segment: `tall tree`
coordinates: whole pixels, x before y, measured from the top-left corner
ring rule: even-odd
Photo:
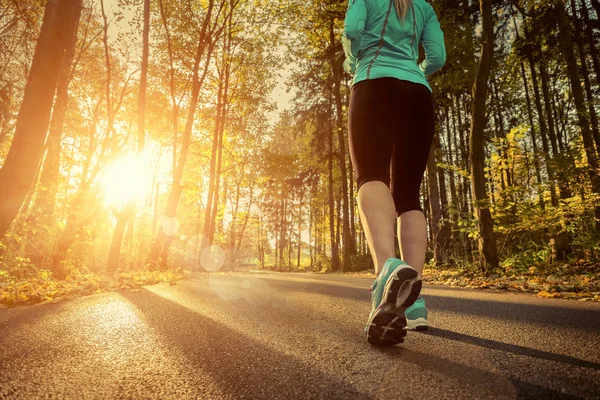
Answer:
[[[351,266],[351,256],[354,252],[354,246],[350,230],[348,196],[348,183],[346,165],[346,143],[343,126],[343,110],[341,92],[342,67],[340,58],[336,56],[336,44],[338,41],[334,32],[334,24],[335,20],[331,17],[329,27],[330,40],[331,49],[329,58],[332,71],[333,89],[336,108],[336,129],[339,146],[339,167],[341,172],[342,192],[342,197],[341,201],[342,213],[343,244],[344,248],[342,266],[343,271],[349,271]]]
[[[148,68],[149,50],[150,12],[150,0],[144,0],[143,15],[142,46],[142,51],[141,70],[138,97],[138,120],[137,151],[138,155],[143,153],[145,145],[145,126],[146,104],[146,95]],[[129,229],[131,232],[136,208],[135,199],[130,199],[126,204],[123,210],[116,210],[116,216],[117,220],[108,256],[107,267],[107,272],[114,272],[118,270],[122,243],[125,230],[129,224]]]
[[[492,8],[492,0],[480,0],[480,7],[482,18],[482,45],[481,56],[473,89],[473,107],[470,138],[470,150],[472,185],[475,214],[477,220],[479,233],[478,244],[483,270],[488,271],[488,267],[498,268],[498,259],[493,222],[489,207],[489,200],[487,194],[484,168],[485,164],[484,139],[484,133],[486,122],[486,101],[488,82],[493,61],[494,43],[494,22]]]
[[[57,85],[56,98],[52,112],[48,137],[46,143],[46,154],[42,168],[40,179],[40,184],[41,190],[37,192],[35,208],[40,216],[40,223],[50,226],[54,224],[55,218],[54,214],[56,201],[56,197],[59,185],[60,175],[60,162],[63,131],[69,96],[69,85],[72,79],[73,73],[76,43],[79,24],[79,19],[73,25],[74,32],[70,42],[66,49]]]
[[[556,12],[559,29],[561,46],[566,60],[569,80],[575,103],[578,121],[582,136],[586,155],[589,163],[588,174],[591,182],[593,194],[600,195],[600,177],[598,159],[594,146],[593,136],[591,132],[586,108],[585,99],[581,85],[581,82],[573,47],[571,33],[563,3],[561,0],[554,1],[554,11]],[[596,204],[594,212],[595,214],[595,222],[596,230],[600,232],[600,204]]]
[[[204,18],[197,42],[196,53],[192,70],[192,90],[186,124],[182,139],[182,144],[178,159],[173,171],[173,179],[164,215],[167,218],[171,221],[175,221],[178,203],[183,189],[181,182],[188,154],[191,138],[192,130],[198,102],[198,97],[208,69],[208,65],[214,45],[215,38],[210,36],[217,34],[211,27],[212,14],[214,7],[214,0],[209,0]],[[172,236],[167,234],[164,229],[160,229],[156,236],[150,251],[148,262],[152,265],[156,266],[161,259],[161,264],[165,264]],[[202,76],[200,73],[200,65],[202,60],[205,55],[205,64]]]
[[[42,27],[38,40],[21,107],[18,115],[14,138],[5,162],[0,170],[0,237],[4,236],[20,209],[37,173],[44,151],[44,145],[47,134],[52,105],[65,53],[75,33],[73,27],[81,15],[82,0],[47,0]]]
[[[150,0],[144,0],[143,17],[142,59],[138,100],[138,153],[144,152],[146,131],[145,130],[146,102],[147,81],[149,58],[149,44],[150,22]]]

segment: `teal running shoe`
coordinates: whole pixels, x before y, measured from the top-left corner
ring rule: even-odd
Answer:
[[[407,308],[405,312],[407,323],[406,330],[427,330],[429,323],[427,317],[428,315],[424,299],[420,296],[414,303],[414,304]]]
[[[403,342],[407,333],[406,328],[407,323],[405,313],[406,309],[414,303],[419,296],[422,283],[417,271],[398,258],[389,258],[385,263],[381,272],[371,287],[372,310],[365,328],[368,343],[379,346],[392,346]]]

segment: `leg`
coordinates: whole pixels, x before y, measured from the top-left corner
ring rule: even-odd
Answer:
[[[387,88],[390,80],[374,79],[376,80],[360,82],[353,86],[351,94],[349,112],[349,144],[351,161],[356,172],[356,180],[358,188],[358,196],[359,214],[374,264],[375,271],[378,275],[386,260],[395,257],[394,236],[395,204],[390,191],[390,163],[392,156],[393,134],[387,126],[390,112],[387,108]]]
[[[405,312],[418,298],[422,284],[418,271],[404,265],[396,258],[394,244],[394,221],[401,206],[396,200],[398,193],[390,194],[390,163],[392,154],[396,154],[397,137],[405,131],[404,127],[413,117],[404,108],[404,103],[413,102],[410,89],[407,93],[396,78],[368,80],[369,88],[378,88],[375,96],[370,96],[370,100],[362,104],[363,108],[355,111],[360,115],[362,110],[369,110],[364,114],[369,117],[361,119],[355,116],[351,97],[350,118],[350,138],[355,137],[363,142],[351,144],[356,160],[353,165],[366,167],[362,171],[357,167],[357,181],[359,185],[359,206],[360,214],[378,276],[371,287],[371,296],[372,308],[365,329],[369,343],[382,346],[400,344],[406,335],[407,322]],[[400,175],[411,175],[411,168],[402,168]],[[353,120],[361,125],[361,129],[354,130]],[[388,259],[393,262],[385,264]],[[357,93],[356,86],[353,94]]]
[[[398,133],[394,149],[393,193],[398,219],[398,225],[397,229],[401,259],[414,268],[421,277],[425,261],[427,245],[427,227],[425,217],[422,211],[420,201],[420,189],[435,131],[433,106],[430,91],[423,86],[410,83],[402,83],[408,92],[406,98],[411,100],[400,107],[404,110],[402,128]]]
[[[378,276],[386,260],[390,258],[396,257],[394,243],[394,232],[395,204],[389,188],[387,184],[381,181],[370,181],[363,184],[358,192],[358,201],[360,217],[375,267],[375,271]]]
[[[401,259],[411,266],[422,276],[423,267],[424,267],[427,245],[427,229],[425,217],[422,211],[418,210],[413,210],[405,212],[397,218],[398,227],[397,229]]]

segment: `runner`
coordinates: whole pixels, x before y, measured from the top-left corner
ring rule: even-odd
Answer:
[[[421,281],[427,245],[427,225],[420,203],[420,188],[435,130],[434,113],[431,89],[426,77],[443,67],[446,57],[444,36],[434,9],[424,0],[349,0],[342,41],[345,53],[344,70],[353,75],[349,112],[349,143],[351,160],[356,174],[360,218],[365,232],[377,276],[371,287],[372,310],[365,328],[368,342],[377,345],[396,345],[404,340],[406,329],[427,329],[428,323],[424,298],[420,297]],[[396,258],[394,243],[394,221],[397,217],[400,259]],[[425,59],[418,64],[419,42],[424,46]],[[390,163],[393,159],[393,177],[390,178]]]

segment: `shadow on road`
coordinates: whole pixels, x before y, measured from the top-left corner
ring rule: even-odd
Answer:
[[[36,324],[41,320],[51,315],[56,315],[62,312],[71,305],[71,300],[64,300],[57,303],[51,303],[32,305],[18,306],[4,310],[3,309],[0,315],[0,332],[3,332],[9,328],[13,331],[17,330],[21,325],[32,326]],[[4,336],[0,334],[0,339]]]
[[[438,294],[432,293],[424,295],[430,312],[443,311],[490,318],[507,321],[512,321],[554,327],[566,327],[584,331],[600,332],[600,309],[576,308],[574,304],[562,306],[554,302],[544,305],[467,298],[463,298]],[[343,284],[327,283],[312,281],[289,281],[265,277],[264,280],[268,282],[271,287],[281,291],[314,293],[321,295],[342,297],[354,300],[363,300],[368,302],[370,297],[368,287],[358,288]],[[481,292],[482,297],[493,296],[493,293]],[[429,287],[424,288],[428,291]]]
[[[292,356],[276,351],[237,331],[230,329],[224,324],[202,315],[146,289],[136,293],[125,292],[120,294],[139,311],[140,316],[149,327],[158,333],[164,343],[169,346],[175,346],[178,353],[186,357],[197,369],[194,373],[210,375],[210,380],[223,392],[235,398],[341,398],[366,399],[372,397],[359,391],[346,381],[321,371]]]
[[[453,380],[460,382],[468,386],[473,386],[484,392],[489,392],[503,398],[530,399],[555,399],[566,400],[580,398],[553,389],[528,382],[496,372],[487,371],[452,361],[447,358],[440,357],[401,347],[384,348],[381,352],[392,357],[397,357],[421,369],[428,370],[437,374],[442,374]]]
[[[430,327],[428,330],[423,332],[423,334],[434,336],[478,346],[511,353],[519,355],[523,355],[540,359],[553,361],[596,370],[600,370],[600,364],[594,362],[583,360],[568,356],[511,344],[504,343],[487,339],[475,337],[443,329]]]

